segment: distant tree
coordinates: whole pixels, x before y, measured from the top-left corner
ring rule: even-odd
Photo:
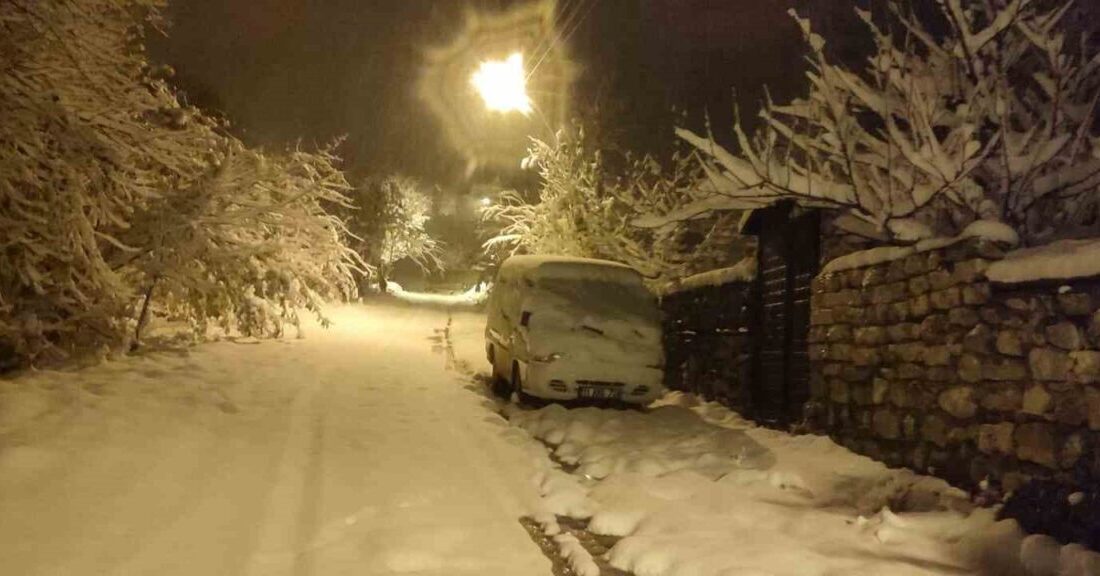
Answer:
[[[346,212],[350,232],[356,239],[351,246],[369,266],[367,276],[376,280],[381,291],[387,291],[388,278],[395,262],[408,258],[426,272],[443,269],[441,244],[428,233],[426,226],[431,215],[432,199],[415,179],[394,175],[382,179],[366,179],[353,191],[353,210]]]
[[[651,156],[634,156],[628,153],[606,155],[600,150],[591,149],[582,129],[578,128],[570,132],[560,132],[555,143],[533,140],[525,164],[538,170],[542,182],[535,197],[527,198],[515,191],[504,193],[498,202],[484,210],[484,218],[497,225],[499,231],[484,244],[487,251],[504,253],[559,254],[609,259],[630,264],[655,282],[683,275],[692,262],[683,242],[685,227],[673,220],[663,221],[662,216],[673,213],[695,197],[693,187],[701,175],[691,157],[675,155],[665,167]]]
[[[355,255],[342,250],[342,225],[319,207],[321,199],[340,201],[342,181],[328,154],[296,154],[270,159],[247,149],[197,109],[181,106],[165,81],[163,71],[149,66],[142,48],[144,29],[159,24],[160,0],[8,0],[0,5],[0,243],[0,361],[33,362],[83,348],[125,345],[153,308],[174,311],[201,328],[211,319],[252,332],[258,323],[248,313],[262,302],[285,311],[300,305],[316,309],[316,296],[345,292]]]
[[[705,159],[710,195],[702,200],[712,206],[760,204],[783,198],[842,211],[838,224],[847,231],[887,242],[908,243],[933,235],[950,235],[976,219],[997,220],[1013,226],[1028,243],[1044,242],[1061,235],[1096,234],[1100,229],[1100,154],[1096,115],[1100,89],[1100,58],[1089,50],[1087,40],[1068,35],[1062,21],[1073,2],[1028,0],[993,0],[981,3],[944,0],[937,4],[948,31],[937,35],[916,16],[891,2],[889,23],[876,24],[867,12],[857,11],[873,38],[875,48],[863,70],[852,71],[825,58],[825,39],[812,31],[807,20],[799,20],[810,52],[809,95],[784,106],[768,102],[761,114],[765,126],[751,139],[737,126],[738,152],[727,151],[712,140],[681,129],[679,133]]]

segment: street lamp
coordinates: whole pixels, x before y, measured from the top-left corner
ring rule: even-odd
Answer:
[[[482,62],[471,78],[471,82],[477,90],[488,109],[501,112],[517,111],[526,116],[533,112],[533,105],[526,88],[526,74],[523,63],[523,55],[517,51],[503,60],[491,60]]]

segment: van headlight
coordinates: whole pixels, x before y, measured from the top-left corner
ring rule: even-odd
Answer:
[[[539,357],[535,357],[533,360],[537,362],[544,363],[550,363],[562,358],[564,355],[560,353],[552,353],[547,355]]]

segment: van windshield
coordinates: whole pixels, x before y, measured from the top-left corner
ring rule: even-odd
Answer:
[[[614,317],[629,316],[656,322],[660,320],[654,295],[641,284],[617,282],[602,279],[566,278],[541,278],[536,285],[539,290],[569,302],[570,306],[594,315]]]

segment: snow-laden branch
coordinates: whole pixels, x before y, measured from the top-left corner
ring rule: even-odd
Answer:
[[[767,102],[761,114],[763,128],[750,138],[736,125],[737,154],[683,128],[676,133],[703,158],[704,179],[696,206],[683,206],[679,212],[688,216],[722,205],[737,207],[783,199],[840,210],[862,235],[875,234],[899,243],[916,242],[923,233],[950,237],[975,219],[1000,220],[1018,229],[1026,241],[1041,241],[1056,232],[1071,233],[1095,218],[1100,202],[1095,158],[1100,157],[1094,119],[1100,91],[1100,56],[1069,52],[1061,24],[1070,2],[1050,6],[1027,0],[996,0],[982,4],[945,0],[938,5],[952,31],[940,41],[916,16],[891,5],[889,26],[879,26],[866,11],[858,11],[876,46],[862,71],[831,62],[824,51],[826,40],[813,30],[809,21],[795,17],[805,37],[810,65],[808,95],[785,105]]]

